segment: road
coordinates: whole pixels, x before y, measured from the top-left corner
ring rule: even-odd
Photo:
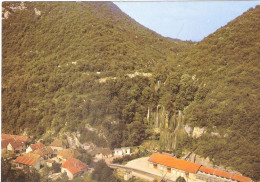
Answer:
[[[146,168],[146,170],[142,170],[142,169],[130,166],[126,166],[114,164],[109,163],[108,165],[110,168],[119,169],[124,169],[130,171],[132,171],[132,175],[137,177],[145,179],[149,181],[153,181],[154,179],[158,180],[162,180],[162,179],[166,180],[170,182],[174,182],[174,180],[171,180],[167,178],[167,176],[161,173],[156,174],[151,172],[148,172]],[[151,171],[153,170],[152,168]]]

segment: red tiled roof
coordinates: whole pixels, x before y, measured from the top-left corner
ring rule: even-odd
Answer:
[[[9,142],[14,149],[16,149],[16,148],[26,145],[24,143],[18,140],[13,140]]]
[[[87,165],[79,160],[74,158],[71,158],[69,159],[63,163],[61,167],[64,168],[65,168],[71,172],[73,174],[75,174],[82,171],[84,169],[88,167]]]
[[[51,147],[46,147],[38,149],[37,149],[32,153],[40,155],[42,157],[43,157],[49,154],[53,154],[53,149],[52,151]]]
[[[182,170],[187,172],[196,173],[199,169],[201,165],[190,162],[183,160],[179,159],[169,156],[164,155],[157,153],[153,153],[148,160],[148,161],[159,164],[169,167]]]
[[[250,178],[235,174],[232,176],[232,179],[240,182],[249,182],[252,180]]]
[[[28,137],[26,136],[20,136],[14,135],[15,139],[18,140],[22,141],[23,142],[27,142],[28,141]]]
[[[204,172],[209,174],[214,175],[225,178],[230,179],[231,179],[241,182],[250,182],[251,179],[240,175],[228,173],[228,172],[223,171],[215,169],[209,168],[202,166],[199,169],[199,171]]]
[[[3,148],[7,148],[7,147],[9,143],[14,141],[14,139],[12,138],[10,139],[5,139],[1,141],[1,146],[2,150]]]
[[[199,168],[199,171],[213,175],[215,171],[215,169],[209,168],[202,166]]]
[[[28,141],[28,137],[26,136],[20,136],[16,135],[4,134],[2,132],[1,136],[2,140],[9,139],[13,139],[18,140],[22,142],[27,142]]]
[[[21,156],[20,155],[17,159],[16,157],[16,160],[13,162],[23,164],[31,166],[34,165],[37,160],[40,156],[36,154],[28,153],[28,154]]]
[[[45,147],[45,145],[39,142],[38,143],[30,145],[31,148],[34,152],[34,150],[39,149]]]
[[[219,170],[215,170],[214,175],[225,178],[230,179],[232,175],[233,174],[223,171]]]

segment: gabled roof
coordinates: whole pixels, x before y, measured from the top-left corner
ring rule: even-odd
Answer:
[[[25,145],[24,143],[18,140],[13,140],[8,143],[15,149]]]
[[[103,155],[108,155],[112,154],[112,151],[108,148],[96,148],[90,152],[88,152],[92,155],[100,154],[101,153]]]
[[[14,139],[12,138],[10,139],[6,139],[1,141],[1,146],[2,150],[3,148],[7,148],[7,147],[9,143],[14,141]]]
[[[225,178],[230,179],[232,175],[233,174],[223,171],[219,170],[215,170],[214,175]]]
[[[26,154],[22,156],[20,156],[17,158],[15,158],[17,159],[13,162],[23,164],[31,166],[33,166],[39,158],[40,156],[36,154],[30,153]]]
[[[50,145],[50,146],[57,147],[64,147],[64,143],[60,140],[57,139],[53,141]]]
[[[251,179],[240,175],[234,174],[219,170],[206,167],[202,166],[201,166],[199,170],[199,171],[209,174],[214,175],[225,178],[230,179],[231,179],[241,182],[250,182]]]
[[[148,161],[159,164],[169,167],[177,169],[188,172],[195,173],[198,171],[201,165],[190,162],[180,159],[175,158],[170,156],[163,155],[158,153],[153,153],[148,160]]]
[[[11,139],[18,140],[22,142],[27,142],[28,140],[28,136],[20,136],[16,135],[4,134],[2,132],[1,137],[2,140],[8,139]]]
[[[63,163],[61,167],[64,168],[65,168],[73,174],[73,175],[82,171],[88,167],[87,164],[84,163],[79,160],[74,158],[71,158],[69,159]]]
[[[40,155],[42,157],[43,157],[49,154],[53,154],[53,151],[51,147],[46,147],[38,149],[37,149],[32,153]]]
[[[250,182],[251,180],[251,178],[245,177],[240,175],[234,174],[232,177],[232,179],[240,182]]]
[[[30,145],[30,147],[33,151],[39,149],[46,147],[45,146],[45,145],[39,142],[38,143]]]
[[[76,150],[72,149],[64,149],[60,151],[56,154],[60,156],[61,156],[66,159],[77,157],[79,154]]]

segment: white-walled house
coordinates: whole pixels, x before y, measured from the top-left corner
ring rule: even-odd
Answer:
[[[150,168],[153,168],[161,171],[166,175],[172,180],[176,180],[179,177],[183,177],[186,181],[193,182],[203,182],[207,181],[218,182],[235,181],[240,182],[252,182],[252,180],[251,179],[240,175],[234,174],[219,170],[205,167],[199,164],[198,164],[180,159],[167,155],[157,153],[153,153],[148,160],[149,164],[148,164]]]
[[[49,145],[54,151],[55,152],[62,151],[60,150],[66,149],[66,145],[60,140],[57,139],[55,140]]]
[[[95,148],[95,149],[89,152],[89,154],[93,156],[96,160],[101,160],[107,158],[113,157],[113,155],[112,151],[108,148]]]
[[[7,146],[7,151],[11,151],[16,153],[20,153],[24,151],[25,149],[25,145],[24,143],[20,141],[12,140],[12,142],[11,140]]]
[[[38,143],[30,145],[26,150],[26,153],[33,152],[38,149],[44,148],[45,146],[45,145],[39,142]]]
[[[131,152],[130,147],[121,147],[123,148],[118,148],[114,149],[114,155],[117,156],[131,155]]]
[[[61,168],[61,172],[64,173],[66,173],[69,179],[70,180],[71,180],[77,175],[79,175],[85,172],[88,168],[87,164],[84,163],[79,160],[74,158],[71,158],[67,160],[62,164]]]

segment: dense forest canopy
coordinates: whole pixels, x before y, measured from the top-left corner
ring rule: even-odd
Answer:
[[[106,146],[113,148],[123,146],[137,146],[147,139],[159,139],[154,132],[154,121],[149,121],[148,113],[155,113],[159,107],[165,108],[169,117],[174,116],[179,110],[184,112],[186,126],[207,128],[207,132],[197,139],[186,136],[184,140],[177,145],[177,149],[193,148],[200,145],[197,152],[203,156],[208,157],[216,163],[231,167],[247,176],[260,179],[258,172],[260,153],[259,132],[260,124],[259,119],[260,83],[259,42],[260,6],[250,10],[198,43],[186,42],[163,37],[142,26],[126,15],[113,3],[105,2],[26,2],[22,5],[18,2],[3,2],[3,12],[10,12],[2,21],[2,132],[17,134],[27,134],[38,138],[49,135],[56,136],[61,133],[70,132],[81,132],[81,142],[91,142],[97,145]],[[216,131],[223,137],[217,138],[210,135],[210,131]],[[91,126],[95,130],[88,130]],[[175,131],[168,128],[169,132]]]

